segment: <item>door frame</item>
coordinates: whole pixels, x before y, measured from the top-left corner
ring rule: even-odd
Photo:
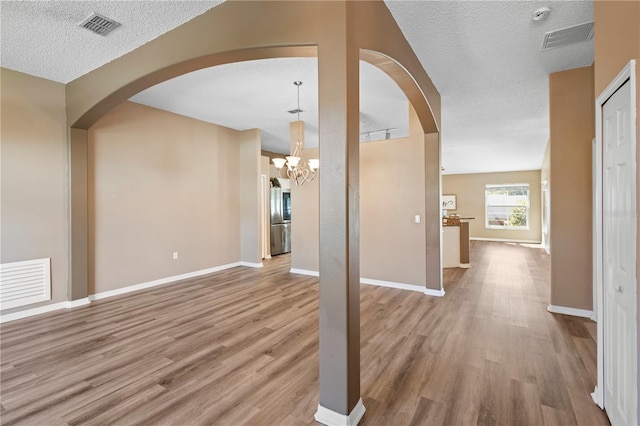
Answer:
[[[604,299],[603,272],[603,189],[602,181],[603,139],[602,135],[603,125],[602,109],[607,100],[629,79],[631,96],[630,103],[630,116],[635,118],[637,129],[636,80],[636,61],[631,59],[597,98],[595,103],[596,133],[594,154],[596,157],[594,161],[594,194],[593,227],[594,232],[593,241],[593,251],[594,255],[593,264],[594,305],[593,309],[596,313],[597,329],[597,383],[594,391],[591,395],[594,401],[601,409],[605,409],[604,392],[605,375],[604,368],[604,312],[602,308]],[[637,148],[636,132],[632,132],[629,139]],[[638,271],[638,267],[636,263],[636,278]],[[638,164],[636,160],[636,177]],[[635,348],[637,360],[637,344]],[[636,234],[636,248],[638,238]]]

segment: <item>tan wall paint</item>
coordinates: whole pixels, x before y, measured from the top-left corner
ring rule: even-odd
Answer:
[[[456,213],[463,217],[474,217],[469,226],[471,238],[481,238],[515,240],[541,241],[541,186],[540,171],[518,171],[514,172],[488,173],[446,175],[442,176],[443,195],[452,194],[457,196],[457,208]],[[489,229],[485,228],[485,186],[489,184],[509,184],[528,183],[530,187],[530,214],[529,218],[530,230],[511,230]]]
[[[237,131],[132,103],[126,102],[107,114],[89,129],[89,185],[90,237],[90,295],[123,287],[239,261],[241,239],[239,181],[239,135]],[[179,260],[172,260],[173,251],[179,252]]]
[[[588,310],[592,309],[592,144],[595,130],[594,95],[594,71],[593,66],[551,74],[549,79],[550,101],[550,178],[552,183],[551,190],[551,221],[553,232],[550,239],[551,251],[551,280],[550,301],[552,305]]]
[[[261,134],[260,130],[254,129],[239,132],[239,162],[238,166],[241,225],[241,261],[256,264],[261,264],[260,206],[261,200],[260,157]]]
[[[410,138],[392,139],[360,144],[360,236],[361,240],[360,265],[362,277],[372,279],[425,286],[426,276],[425,212],[424,139],[415,111],[410,109]],[[318,200],[318,180],[300,187],[292,186],[292,200],[294,208],[292,247],[292,268],[317,271],[319,267]],[[317,155],[317,150],[305,150],[308,159]],[[416,225],[413,218],[417,214],[421,215],[423,221]],[[324,172],[322,164],[320,173]]]
[[[301,186],[291,185],[292,209],[292,239],[291,268],[312,271],[319,271],[319,176],[311,182],[307,183]],[[318,158],[320,150],[316,149],[304,149],[305,158]],[[320,172],[322,174],[322,162]]]
[[[67,133],[65,113],[64,85],[2,68],[0,72],[1,98],[0,110],[1,192],[1,215],[0,230],[1,234],[0,262],[4,263],[42,258],[51,258],[52,301],[26,306],[30,308],[67,300],[67,291],[69,268],[69,256],[67,252],[68,231],[67,154]],[[1,311],[5,314],[25,309],[16,308]]]
[[[595,56],[595,94],[596,98],[601,93],[631,59],[636,59],[636,108],[640,108],[640,1],[595,1],[594,6],[595,34],[594,38]],[[640,117],[636,117],[636,142],[640,144]],[[640,172],[637,176],[636,191],[636,199],[640,201]],[[635,266],[640,265],[640,238],[638,238],[636,250],[637,257]],[[640,149],[636,149],[636,164],[640,166]],[[638,304],[640,307],[640,291],[637,291]],[[637,370],[640,377],[640,356]],[[637,224],[637,229],[640,230],[640,215]],[[638,319],[639,323],[638,330],[640,330],[640,315]],[[638,404],[639,415],[640,419],[640,404]],[[638,339],[639,350],[640,352],[640,339]],[[637,394],[640,395],[640,385]]]

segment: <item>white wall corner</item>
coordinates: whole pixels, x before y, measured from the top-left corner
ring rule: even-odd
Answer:
[[[361,397],[349,415],[341,414],[325,407],[319,405],[314,417],[316,421],[328,426],[356,426],[362,418],[366,411]]]
[[[548,305],[547,309],[550,313],[567,315],[580,317],[587,318],[591,319],[593,312],[590,310],[586,310],[573,308],[554,305]]]

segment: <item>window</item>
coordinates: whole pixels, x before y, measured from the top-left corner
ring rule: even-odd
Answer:
[[[485,190],[485,224],[486,228],[497,229],[519,229],[524,230],[529,229],[529,184],[507,184],[503,185],[486,185]]]

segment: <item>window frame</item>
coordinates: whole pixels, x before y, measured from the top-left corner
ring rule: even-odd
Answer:
[[[504,230],[523,231],[530,230],[531,191],[531,185],[528,183],[521,183],[517,184],[485,184],[485,198],[484,202],[485,206],[485,229]],[[527,203],[525,207],[526,209],[526,226],[493,225],[489,224],[489,216],[488,211],[489,207],[522,207],[522,205],[514,204],[489,204],[487,194],[488,190],[497,188],[504,189],[516,188],[521,187],[526,188],[527,194]]]

